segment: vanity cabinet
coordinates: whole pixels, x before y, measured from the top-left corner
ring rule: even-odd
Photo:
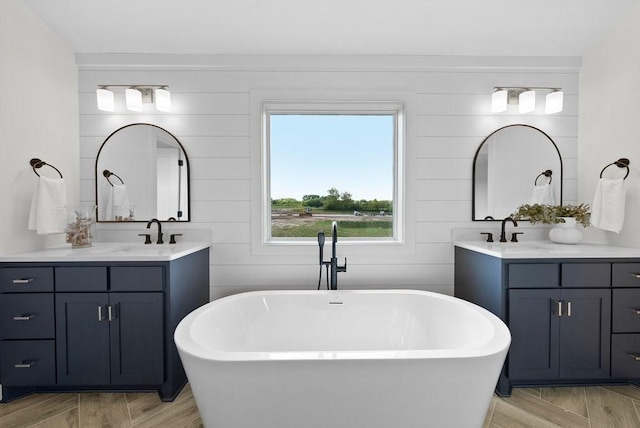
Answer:
[[[3,402],[33,391],[130,390],[157,390],[162,400],[171,401],[186,383],[186,376],[173,340],[174,329],[184,316],[209,301],[209,248],[168,261],[60,262],[0,262],[0,380]]]
[[[640,381],[640,261],[635,259],[573,258],[501,258],[465,248],[455,247],[455,284],[454,295],[484,307],[502,319],[511,330],[512,342],[497,388],[498,395],[510,395],[513,386],[585,384]]]

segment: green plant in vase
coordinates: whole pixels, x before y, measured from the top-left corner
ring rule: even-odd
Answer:
[[[582,237],[582,231],[574,227],[578,223],[585,227],[590,226],[590,208],[588,204],[572,205],[557,205],[523,204],[511,216],[517,220],[527,220],[533,224],[540,223],[557,225],[549,233],[550,239],[554,242],[566,244],[575,244],[581,241]]]

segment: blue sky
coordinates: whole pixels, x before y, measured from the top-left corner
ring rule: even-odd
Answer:
[[[353,200],[366,199],[391,200],[393,196],[393,131],[394,118],[390,115],[303,115],[295,114],[277,115],[271,116],[271,197],[275,199],[290,197],[301,200],[303,195],[308,194],[326,195],[328,189],[335,187],[342,193],[346,191],[352,194]]]

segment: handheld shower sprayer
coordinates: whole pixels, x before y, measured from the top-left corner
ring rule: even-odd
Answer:
[[[318,243],[319,247],[319,263],[322,267],[322,265],[324,261],[323,253],[323,249],[325,241],[325,233],[323,232],[319,232],[317,236]]]

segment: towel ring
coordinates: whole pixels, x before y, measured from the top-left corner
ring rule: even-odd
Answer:
[[[106,169],[103,172],[103,176],[104,176],[111,186],[113,186],[113,184],[109,179],[110,176],[114,176],[118,178],[123,186],[124,184],[124,183],[122,179],[116,174]]]
[[[549,170],[544,171],[537,176],[534,182],[534,185],[537,185],[537,180],[542,176],[548,177],[549,179],[549,183],[547,184],[551,184],[552,180],[552,170],[551,170],[547,169]]]
[[[30,160],[30,164],[35,174],[40,177],[40,176],[36,170],[36,168],[40,168],[44,166],[49,166],[55,170],[60,176],[60,178],[63,178],[63,176],[59,170],[55,167],[54,166],[43,161],[37,158],[33,158]]]
[[[626,179],[628,176],[630,171],[629,166],[630,162],[629,159],[625,158],[620,158],[618,160],[607,165],[602,169],[600,174],[600,178],[602,178],[603,172],[609,167],[614,165],[620,168],[626,168],[626,173],[623,179]]]

